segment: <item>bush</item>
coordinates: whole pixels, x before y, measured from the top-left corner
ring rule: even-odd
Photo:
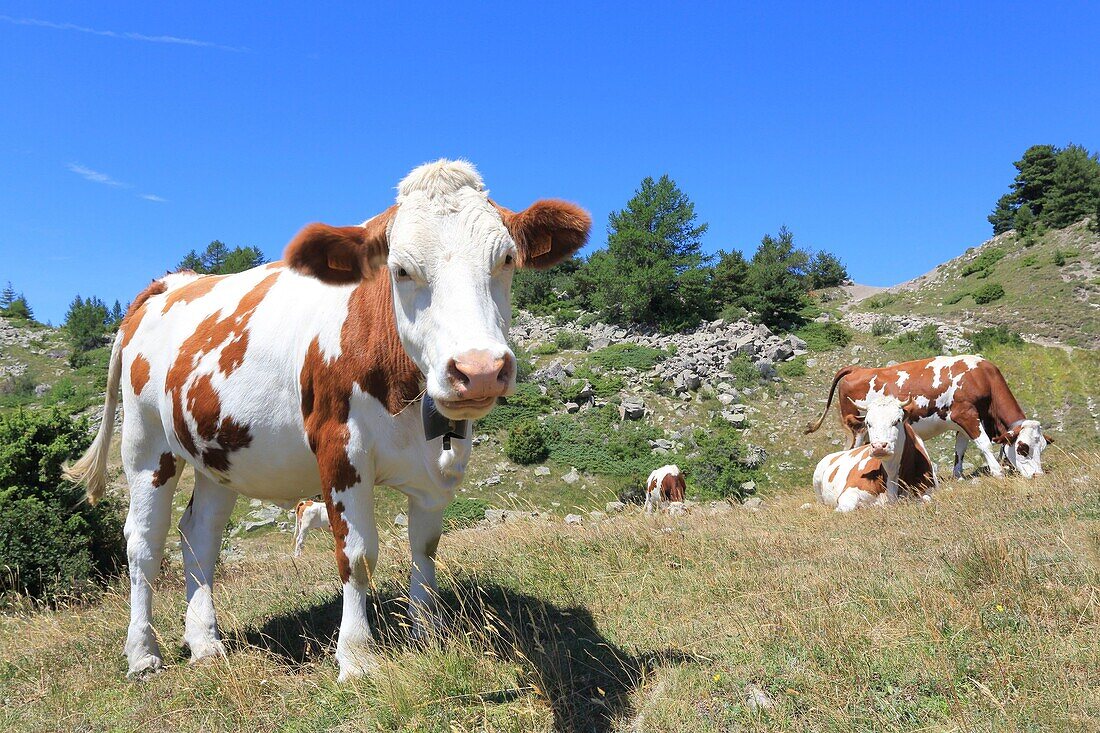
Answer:
[[[967,336],[976,351],[981,352],[987,351],[997,346],[1020,347],[1025,343],[1020,334],[1003,326],[986,327]]]
[[[734,498],[740,501],[747,497],[747,492],[742,488],[743,484],[756,478],[755,471],[746,467],[743,461],[744,450],[739,432],[723,420],[714,420],[708,430],[696,431],[699,436],[697,456],[688,462],[686,468],[692,479],[693,494],[704,500],[713,499]]]
[[[971,261],[965,265],[960,271],[960,275],[964,277],[977,273],[984,273],[983,277],[987,275],[994,265],[1006,256],[1005,250],[998,248],[992,248],[984,251]]]
[[[667,353],[659,349],[628,343],[622,343],[609,346],[592,353],[590,358],[591,362],[605,369],[613,369],[632,368],[642,371],[648,371],[667,357]]]
[[[530,420],[551,412],[553,404],[551,398],[543,394],[538,385],[525,383],[517,385],[516,392],[509,397],[501,398],[490,413],[476,422],[476,429],[485,432],[494,432],[511,428],[511,426],[521,421]]]
[[[811,322],[797,330],[796,334],[806,342],[808,350],[816,352],[830,351],[836,348],[843,348],[851,342],[853,335],[848,328],[838,323],[827,323]]]
[[[992,302],[1002,298],[1005,294],[1004,288],[999,283],[985,283],[973,292],[973,296],[976,304],[980,305]]]
[[[546,430],[536,421],[528,420],[516,424],[512,427],[504,447],[505,454],[514,462],[523,465],[527,465],[544,461],[549,455]]]
[[[739,354],[731,359],[726,368],[728,372],[734,375],[739,386],[750,386],[761,381],[762,377],[761,373],[749,356]]]
[[[944,300],[944,305],[953,305],[958,303],[969,294],[965,291],[960,291],[948,297]]]
[[[892,334],[896,330],[894,324],[888,316],[881,316],[872,323],[871,332],[872,336],[881,337]]]
[[[568,349],[577,350],[584,350],[590,345],[590,338],[579,332],[566,329],[562,329],[556,335],[554,341],[557,348],[564,350]]]
[[[550,355],[558,353],[559,349],[555,344],[549,343],[541,343],[532,348],[531,352],[536,355]]]
[[[643,422],[620,421],[616,406],[607,405],[575,415],[554,415],[547,418],[544,424],[549,438],[550,457],[559,464],[573,466],[582,471],[620,477],[648,474],[656,464],[648,441],[663,437],[660,430]],[[674,457],[661,457],[662,462],[674,462]]]
[[[530,375],[533,370],[530,354],[524,349],[509,339],[508,344],[514,355],[516,360],[516,378],[517,382],[524,382]]]
[[[484,519],[486,510],[490,508],[490,504],[485,499],[460,497],[448,505],[443,511],[443,528],[445,532],[470,527],[475,525]]]
[[[863,300],[864,306],[868,309],[875,310],[879,310],[888,306],[896,302],[900,299],[900,295],[893,293],[879,293]]]
[[[1065,265],[1067,260],[1066,253],[1059,249],[1055,249],[1052,260],[1054,265],[1061,267]]]
[[[916,331],[908,331],[885,343],[884,347],[898,361],[907,361],[937,356],[943,354],[944,348],[935,324],[929,324]]]
[[[0,569],[0,594],[24,594],[36,599],[52,601],[68,596],[78,595],[119,568],[124,559],[121,513],[117,503],[109,498],[92,507],[84,501],[83,490],[61,479],[61,463],[85,448],[89,440],[86,421],[75,422],[57,410],[31,413],[20,411],[0,418]]]
[[[787,362],[782,363],[777,366],[777,371],[780,376],[785,378],[800,377],[805,376],[808,372],[805,356],[800,356],[795,359]]]

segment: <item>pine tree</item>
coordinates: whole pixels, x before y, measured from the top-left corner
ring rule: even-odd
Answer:
[[[10,308],[16,299],[16,293],[12,285],[11,281],[8,281],[6,286],[0,294],[0,311],[7,312]]]

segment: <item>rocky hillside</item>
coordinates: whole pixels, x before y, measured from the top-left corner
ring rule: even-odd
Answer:
[[[945,325],[948,336],[992,325],[1006,325],[1034,343],[1100,349],[1100,235],[1088,219],[1066,229],[1049,231],[1034,237],[1021,237],[1013,230],[992,238],[922,276],[859,301],[847,319],[856,328],[868,332],[884,316],[900,330],[908,330],[932,322]]]

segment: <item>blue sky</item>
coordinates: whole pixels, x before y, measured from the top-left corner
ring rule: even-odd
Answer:
[[[25,292],[40,318],[58,322],[75,292],[125,302],[185,253],[218,238],[232,245],[256,245],[272,259],[305,222],[356,223],[389,205],[396,182],[414,165],[440,157],[467,157],[479,166],[496,199],[515,209],[545,195],[573,199],[593,211],[593,247],[605,242],[607,214],[625,203],[643,176],[669,173],[696,203],[700,219],[710,224],[704,247],[752,250],[762,234],[788,225],[800,245],[837,252],[860,283],[891,284],[913,277],[990,235],[986,216],[1015,173],[1011,164],[1029,144],[1073,142],[1100,149],[1100,7],[1096,4],[849,4],[828,11],[808,4],[766,3],[663,4],[359,3],[356,8],[313,4],[0,2],[0,277]]]

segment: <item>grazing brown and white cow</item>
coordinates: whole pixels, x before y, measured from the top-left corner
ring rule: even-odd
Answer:
[[[970,441],[975,441],[994,477],[1003,475],[1000,463],[992,448],[993,442],[1001,444],[1010,464],[1026,478],[1042,474],[1041,453],[1053,440],[1044,434],[1038,421],[1028,420],[996,365],[978,355],[959,355],[917,360],[880,368],[869,368],[850,365],[838,371],[831,386],[827,403],[820,417],[806,428],[807,433],[816,431],[822,424],[839,384],[839,406],[842,425],[851,435],[850,447],[863,444],[863,420],[852,402],[878,394],[913,400],[913,428],[922,439],[928,440],[952,429],[956,431],[954,477],[961,477],[963,456]]]
[[[935,468],[928,455],[923,442],[907,420],[907,412],[912,406],[892,397],[875,394],[865,400],[856,400],[853,406],[857,409],[866,428],[869,444],[830,454],[820,461],[814,473],[814,489],[820,501],[840,512],[851,511],[861,506],[881,504],[896,500],[902,492],[914,493],[925,500],[930,500],[930,492],[936,488]]]
[[[293,557],[301,557],[304,548],[305,536],[310,529],[318,529],[330,527],[327,507],[324,503],[311,500],[304,500],[299,502],[295,508],[295,544]]]
[[[645,513],[649,513],[666,508],[673,504],[683,504],[685,498],[686,486],[682,473],[678,467],[672,464],[663,466],[652,471],[646,482],[645,503]]]
[[[193,660],[224,653],[216,622],[211,585],[223,530],[238,494],[292,505],[304,496],[322,493],[333,530],[344,601],[336,653],[342,679],[367,672],[373,665],[367,604],[380,543],[374,516],[373,485],[390,485],[407,495],[412,562],[409,609],[415,630],[437,626],[435,557],[444,512],[464,474],[471,447],[465,426],[452,422],[480,418],[515,387],[515,358],[505,341],[511,318],[510,286],[515,267],[547,268],[578,250],[587,239],[591,218],[574,204],[544,199],[517,213],[494,204],[473,165],[443,160],[416,168],[399,185],[395,205],[359,226],[308,225],[289,243],[283,260],[230,276],[169,275],[157,280],[135,299],[113,344],[103,425],[88,452],[70,468],[69,475],[86,483],[91,500],[101,496],[119,387],[124,407],[122,457],[131,495],[125,530],[131,582],[131,619],[125,647],[132,675],[162,667],[162,656],[151,621],[152,582],[160,566],[182,461],[195,466],[195,493],[180,522],[187,595],[184,639]],[[423,394],[432,399],[445,427],[438,432],[437,421],[420,401]]]

